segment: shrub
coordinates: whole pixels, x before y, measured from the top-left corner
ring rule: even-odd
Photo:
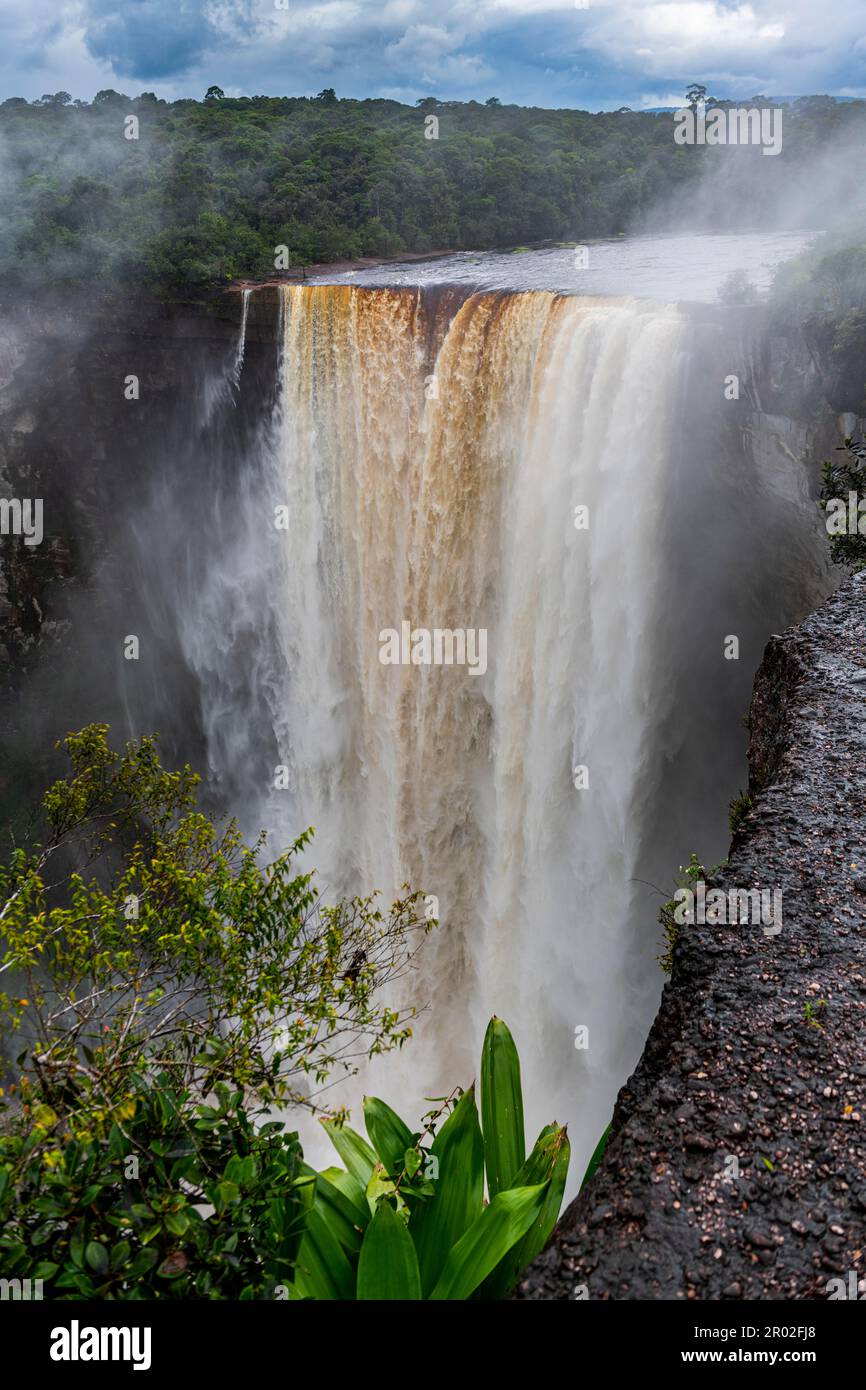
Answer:
[[[378,990],[411,966],[415,938],[433,925],[415,915],[419,894],[405,896],[383,913],[372,897],[324,906],[309,874],[296,873],[292,859],[310,841],[310,831],[271,864],[260,864],[265,839],[247,848],[232,821],[220,828],[195,808],[195,775],[162,768],[153,738],[129,744],[121,755],[109,749],[106,725],[93,725],[64,740],[73,770],[45,793],[43,837],[0,866],[2,1076],[0,1094],[0,1248],[4,1278],[41,1279],[53,1297],[126,1299],[147,1297],[262,1298],[289,1284],[303,1223],[304,1195],[297,1139],[266,1115],[274,1105],[300,1104],[319,1109],[316,1090],[334,1071],[353,1071],[358,1058],[400,1046],[410,1034],[409,1017],[379,1002]]]
[[[198,1104],[190,1093],[177,1091],[166,1074],[149,1081],[143,1078],[109,1123],[74,1133],[51,1106],[29,1100],[13,1115],[0,1143],[0,1259],[5,1277],[44,1281],[43,1296],[55,1299],[251,1299],[277,1296],[291,1276],[303,1225],[302,1198],[296,1183],[301,1155],[295,1134],[283,1135],[281,1123],[271,1122],[256,1130],[239,1094],[218,1082],[212,1105]]]
[[[831,556],[833,563],[848,567],[855,573],[866,567],[866,517],[857,510],[857,529],[853,535],[848,533],[848,521],[849,493],[855,493],[857,501],[866,501],[866,443],[857,443],[849,437],[836,451],[848,455],[843,462],[825,461],[822,466],[821,508],[827,510],[832,502],[836,504],[826,518]]]
[[[49,1106],[68,1105],[67,1096],[82,1097],[104,1117],[136,1090],[130,1081],[155,1067],[171,1076],[176,1091],[207,1094],[218,1080],[243,1090],[251,1104],[312,1103],[310,1091],[336,1068],[351,1071],[357,1058],[399,1046],[411,1033],[407,1017],[378,1002],[376,992],[410,967],[414,938],[431,927],[416,914],[419,893],[402,898],[384,915],[372,897],[323,905],[309,873],[296,873],[293,857],[311,841],[308,831],[270,865],[259,863],[265,839],[246,848],[233,821],[221,829],[194,807],[197,779],[188,768],[169,773],[161,767],[153,738],[129,744],[122,755],[109,749],[106,726],[94,725],[65,739],[73,776],[57,782],[44,796],[45,838],[30,849],[17,848],[0,872],[0,919],[6,947],[0,966],[0,1038],[27,1043],[18,1060]]]

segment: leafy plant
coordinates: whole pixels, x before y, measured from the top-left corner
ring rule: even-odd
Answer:
[[[187,767],[172,773],[161,767],[153,738],[111,751],[105,725],[93,725],[65,739],[73,773],[52,786],[43,799],[44,835],[28,848],[17,847],[0,870],[0,1044],[0,1260],[5,1278],[41,1279],[50,1298],[263,1298],[289,1287],[308,1205],[297,1139],[266,1114],[273,1105],[296,1103],[321,1110],[315,1090],[335,1070],[352,1071],[355,1056],[384,1052],[409,1037],[408,1018],[378,1001],[378,989],[411,966],[413,936],[430,928],[416,913],[417,893],[380,912],[373,897],[324,906],[309,875],[295,873],[292,856],[309,842],[309,833],[269,866],[258,862],[264,841],[245,847],[233,822],[219,828],[195,808],[196,778]]]
[[[528,1157],[525,1151],[519,1058],[511,1034],[503,1021],[493,1017],[485,1035],[481,1064],[481,1121],[473,1087],[443,1099],[414,1132],[381,1100],[368,1096],[363,1104],[367,1139],[336,1119],[322,1121],[345,1168],[306,1169],[307,1223],[290,1296],[298,1298],[357,1300],[437,1300],[492,1299],[504,1297],[545,1243],[559,1214],[571,1152],[565,1127],[545,1126]]]
[[[835,503],[832,514],[828,511],[826,522],[828,531],[831,558],[835,564],[846,566],[856,573],[866,567],[866,518],[858,509],[856,513],[856,528],[853,534],[849,534],[849,494],[854,493],[857,501],[866,501],[866,444],[847,437],[836,452],[846,454],[846,458],[839,462],[825,461],[822,466],[822,481],[820,505],[826,512],[831,503]]]
[[[827,1003],[826,999],[821,998],[813,1005],[811,1001],[806,1001],[804,1008],[804,1022],[815,1029],[823,1029],[823,1024],[816,1015],[826,1009]]]
[[[664,972],[669,975],[672,971],[674,950],[682,928],[676,920],[675,911],[678,905],[675,895],[659,908],[658,919],[664,933],[664,949],[657,958]],[[677,889],[688,889],[693,890],[698,882],[710,880],[722,865],[717,865],[707,869],[699,860],[696,854],[692,853],[688,865],[680,867],[675,879]]]
[[[196,777],[188,767],[169,773],[159,763],[154,739],[145,738],[116,753],[108,745],[106,725],[92,725],[64,740],[73,775],[54,784],[44,796],[45,836],[29,849],[16,848],[0,872],[0,919],[5,948],[0,960],[0,1036],[8,1057],[25,1044],[7,1078],[22,1070],[48,1105],[62,1110],[73,1135],[80,1123],[91,1131],[95,1120],[108,1124],[117,1106],[137,1092],[138,1078],[152,1068],[171,1075],[175,1091],[206,1095],[218,1080],[243,1091],[252,1105],[314,1104],[313,1091],[335,1068],[352,1071],[356,1059],[400,1046],[411,1033],[408,1018],[379,1001],[378,991],[410,968],[413,940],[428,930],[414,893],[394,903],[386,915],[371,897],[324,905],[309,873],[296,873],[294,858],[310,842],[311,830],[271,864],[261,865],[264,836],[252,847],[245,846],[233,821],[219,827],[195,808]]]
[[[189,1094],[177,1092],[168,1074],[135,1086],[135,1096],[118,1108],[107,1132],[73,1135],[53,1108],[25,1100],[0,1138],[0,1259],[5,1277],[43,1281],[43,1297],[54,1299],[246,1299],[276,1297],[291,1277],[303,1227],[303,1197],[298,1185],[300,1151],[295,1134],[282,1134],[282,1123],[270,1122],[257,1129],[244,1108],[242,1096],[219,1082],[211,1105],[195,1104]]]
[[[752,799],[749,793],[741,790],[735,798],[730,802],[728,817],[728,826],[733,836],[745,820],[752,807]]]

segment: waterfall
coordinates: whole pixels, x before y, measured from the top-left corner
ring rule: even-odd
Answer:
[[[242,292],[241,320],[235,352],[232,374],[233,384],[237,387],[240,382],[244,359],[246,340],[246,333],[250,299],[252,292],[250,288],[244,288]]]
[[[631,1016],[634,938],[628,927],[641,834],[641,793],[654,726],[664,715],[652,643],[660,598],[652,578],[684,324],[677,310],[626,300],[577,300],[543,292],[472,295],[459,304],[410,292],[331,287],[285,289],[282,418],[278,452],[291,526],[279,596],[286,691],[277,719],[282,759],[290,771],[296,822],[318,827],[311,859],[335,893],[379,887],[390,899],[405,880],[438,899],[440,924],[423,949],[413,999],[430,1007],[417,1040],[363,1080],[414,1114],[423,1097],[472,1080],[484,1025],[494,1011],[507,1019],[520,1044],[531,1125],[580,1116],[579,1147],[595,1142],[647,1023]],[[456,666],[382,665],[379,634],[406,621],[418,628],[487,630],[489,663],[483,675]],[[651,935],[639,954],[658,990]],[[589,529],[576,529],[575,507],[588,507]],[[587,1028],[589,1047],[575,1049],[577,1027]],[[580,765],[587,767],[588,788],[575,786]]]
[[[365,1091],[379,1094],[412,1121],[430,1107],[424,1101],[474,1079],[484,1027],[493,1012],[508,1020],[520,1048],[530,1132],[553,1120],[570,1123],[576,1183],[642,1047],[660,995],[658,908],[692,849],[714,863],[727,852],[726,804],[745,782],[741,719],[766,635],[804,611],[821,586],[822,539],[804,468],[781,453],[754,411],[733,415],[723,400],[724,375],[738,368],[737,333],[715,317],[697,322],[685,309],[638,299],[338,286],[284,286],[280,298],[278,392],[257,447],[218,506],[209,567],[180,605],[184,650],[198,681],[210,768],[250,830],[267,825],[278,849],[309,824],[317,828],[307,861],[327,897],[379,889],[389,903],[406,881],[436,899],[440,924],[425,942],[405,1000],[424,1009],[411,1041],[327,1095],[353,1107]],[[487,634],[487,666],[382,663],[383,633],[408,629]],[[325,1156],[315,1125],[301,1132],[312,1161]],[[724,638],[738,633],[742,659],[724,660]]]

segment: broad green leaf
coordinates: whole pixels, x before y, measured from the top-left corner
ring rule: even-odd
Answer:
[[[109,1265],[108,1253],[105,1248],[100,1242],[93,1240],[86,1245],[85,1258],[88,1265],[99,1274],[104,1274],[108,1271]]]
[[[405,1151],[412,1147],[413,1139],[412,1133],[400,1117],[384,1102],[374,1097],[365,1097],[363,1104],[365,1123],[367,1133],[378,1156],[389,1172],[393,1174],[402,1167]]]
[[[315,1205],[345,1249],[353,1253],[359,1250],[362,1232],[370,1221],[370,1210],[359,1187],[354,1184],[360,1196],[360,1203],[349,1196],[324,1173],[316,1174]],[[314,1171],[302,1163],[299,1170],[304,1174],[310,1174]],[[327,1170],[331,1173],[340,1170]]]
[[[422,1294],[426,1298],[439,1277],[450,1250],[470,1227],[482,1211],[484,1172],[483,1141],[478,1119],[473,1085],[465,1092],[435,1138],[425,1165],[425,1172],[436,1173],[431,1179],[435,1195],[418,1203],[410,1218],[410,1230],[417,1250],[422,1282]]]
[[[344,1169],[332,1167],[321,1170],[321,1176],[333,1186],[337,1188],[355,1207],[364,1212],[365,1222],[369,1220],[370,1213],[365,1200],[365,1189],[353,1176]]]
[[[579,1192],[583,1192],[583,1189],[590,1180],[601,1162],[609,1140],[612,1127],[610,1123],[605,1130],[590,1159],[580,1187]]]
[[[325,1301],[352,1301],[355,1297],[355,1275],[347,1256],[319,1210],[315,1206],[307,1214],[305,1231],[298,1255],[294,1281],[297,1291],[303,1296]]]
[[[349,1172],[365,1190],[378,1160],[377,1155],[364,1138],[346,1124],[339,1125],[333,1119],[325,1119],[320,1122]]]
[[[317,1182],[315,1209],[319,1212],[331,1231],[348,1254],[355,1255],[360,1248],[363,1231],[369,1223],[370,1216],[369,1207],[365,1204],[364,1214],[359,1213],[343,1194],[319,1174]]]
[[[421,1299],[421,1284],[417,1257],[411,1237],[406,1226],[387,1201],[383,1200],[365,1232],[358,1263],[357,1300],[400,1301],[414,1301]]]
[[[488,1192],[491,1198],[511,1186],[526,1157],[520,1066],[517,1051],[511,1034],[504,1022],[494,1016],[487,1027],[482,1050],[481,1077],[481,1119],[484,1138],[484,1152]]]
[[[524,1187],[547,1183],[547,1192],[541,1210],[528,1231],[506,1255],[479,1290],[482,1299],[502,1299],[511,1291],[521,1274],[544,1247],[556,1222],[561,1206],[570,1160],[570,1147],[566,1130],[553,1125],[543,1129],[533,1149],[518,1173],[512,1187]]]
[[[510,1189],[496,1195],[471,1227],[450,1251],[440,1278],[429,1296],[431,1300],[466,1300],[478,1288],[509,1251],[526,1233],[541,1211],[547,1191],[547,1183],[538,1186]]]

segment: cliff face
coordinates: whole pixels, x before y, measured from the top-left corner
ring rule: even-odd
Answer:
[[[517,1296],[530,1299],[803,1299],[828,1297],[828,1281],[855,1273],[866,1295],[866,781],[862,772],[866,751],[866,575],[849,580],[800,626],[770,640],[757,675],[751,709],[750,784],[753,807],[734,837],[729,860],[712,882],[722,889],[782,889],[781,932],[758,925],[682,925],[671,978],[638,1067],[618,1096],[606,1157],[591,1183],[566,1212],[549,1246],[528,1273]]]
[[[22,806],[52,775],[52,744],[58,734],[94,719],[106,719],[123,732],[132,732],[137,698],[153,706],[153,681],[164,681],[162,726],[168,756],[194,751],[197,731],[196,692],[172,639],[173,625],[161,620],[172,599],[147,557],[157,535],[177,534],[177,549],[193,572],[206,542],[199,520],[205,498],[214,499],[232,471],[242,467],[260,421],[252,406],[274,389],[274,303],[250,307],[244,371],[251,384],[247,402],[232,393],[230,379],[239,337],[241,296],[216,296],[211,303],[167,305],[153,300],[102,300],[95,289],[93,296],[2,304],[0,338],[0,497],[42,501],[44,539],[33,547],[11,534],[0,541],[0,820]],[[125,635],[136,634],[158,658],[148,663],[150,690],[145,691],[144,663],[135,672],[122,656]],[[137,378],[137,397],[127,394],[130,377]]]

